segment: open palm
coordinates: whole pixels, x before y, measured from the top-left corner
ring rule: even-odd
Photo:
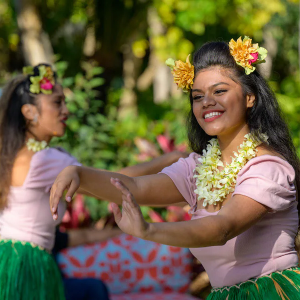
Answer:
[[[131,235],[142,238],[146,237],[149,225],[144,219],[140,208],[133,196],[129,190],[120,179],[111,178],[111,182],[117,189],[121,191],[122,195],[122,212],[116,203],[112,203],[111,206],[114,214],[115,220],[120,229],[124,232]]]

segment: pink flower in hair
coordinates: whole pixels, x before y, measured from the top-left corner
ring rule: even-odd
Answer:
[[[50,80],[44,77],[40,84],[41,89],[45,90],[49,91],[47,90],[51,90],[53,89],[53,85],[50,81]]]
[[[257,52],[249,54],[254,58],[252,60],[251,58],[248,62],[251,64],[257,61],[258,59],[259,53]]]

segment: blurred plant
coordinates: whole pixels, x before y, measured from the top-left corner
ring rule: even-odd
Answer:
[[[88,211],[85,206],[83,195],[79,194],[76,194],[72,202],[73,203],[68,203],[67,209],[62,220],[60,227],[65,229],[74,228],[78,228],[87,227],[90,225],[91,221],[90,215]]]

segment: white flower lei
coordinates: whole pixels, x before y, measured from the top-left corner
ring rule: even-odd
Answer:
[[[224,166],[222,161],[220,160],[221,154],[218,141],[217,139],[211,139],[208,144],[207,149],[203,151],[203,156],[197,160],[199,160],[200,164],[196,165],[194,178],[196,178],[196,190],[194,191],[198,196],[198,200],[204,199],[203,206],[206,207],[208,203],[215,205],[219,202],[223,202],[223,201],[229,193],[233,192],[235,185],[238,173],[248,161],[256,156],[257,151],[256,147],[260,145],[263,142],[267,142],[268,138],[266,134],[260,134],[261,141],[256,141],[252,134],[245,134],[245,141],[240,146],[239,151],[234,153],[231,164]],[[225,167],[220,171],[217,166]]]
[[[48,148],[48,145],[46,141],[36,141],[35,139],[31,138],[30,137],[26,143],[26,147],[27,145],[28,150],[32,150],[33,152],[37,152],[42,150]]]

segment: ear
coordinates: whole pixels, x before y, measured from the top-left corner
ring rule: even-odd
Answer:
[[[254,106],[256,98],[255,99],[255,95],[251,94],[249,95],[247,95],[246,98],[247,104],[247,108],[250,108]]]
[[[38,111],[36,106],[31,104],[25,104],[21,107],[21,111],[24,116],[26,120],[31,121],[33,121],[34,120],[36,115],[38,115]]]

